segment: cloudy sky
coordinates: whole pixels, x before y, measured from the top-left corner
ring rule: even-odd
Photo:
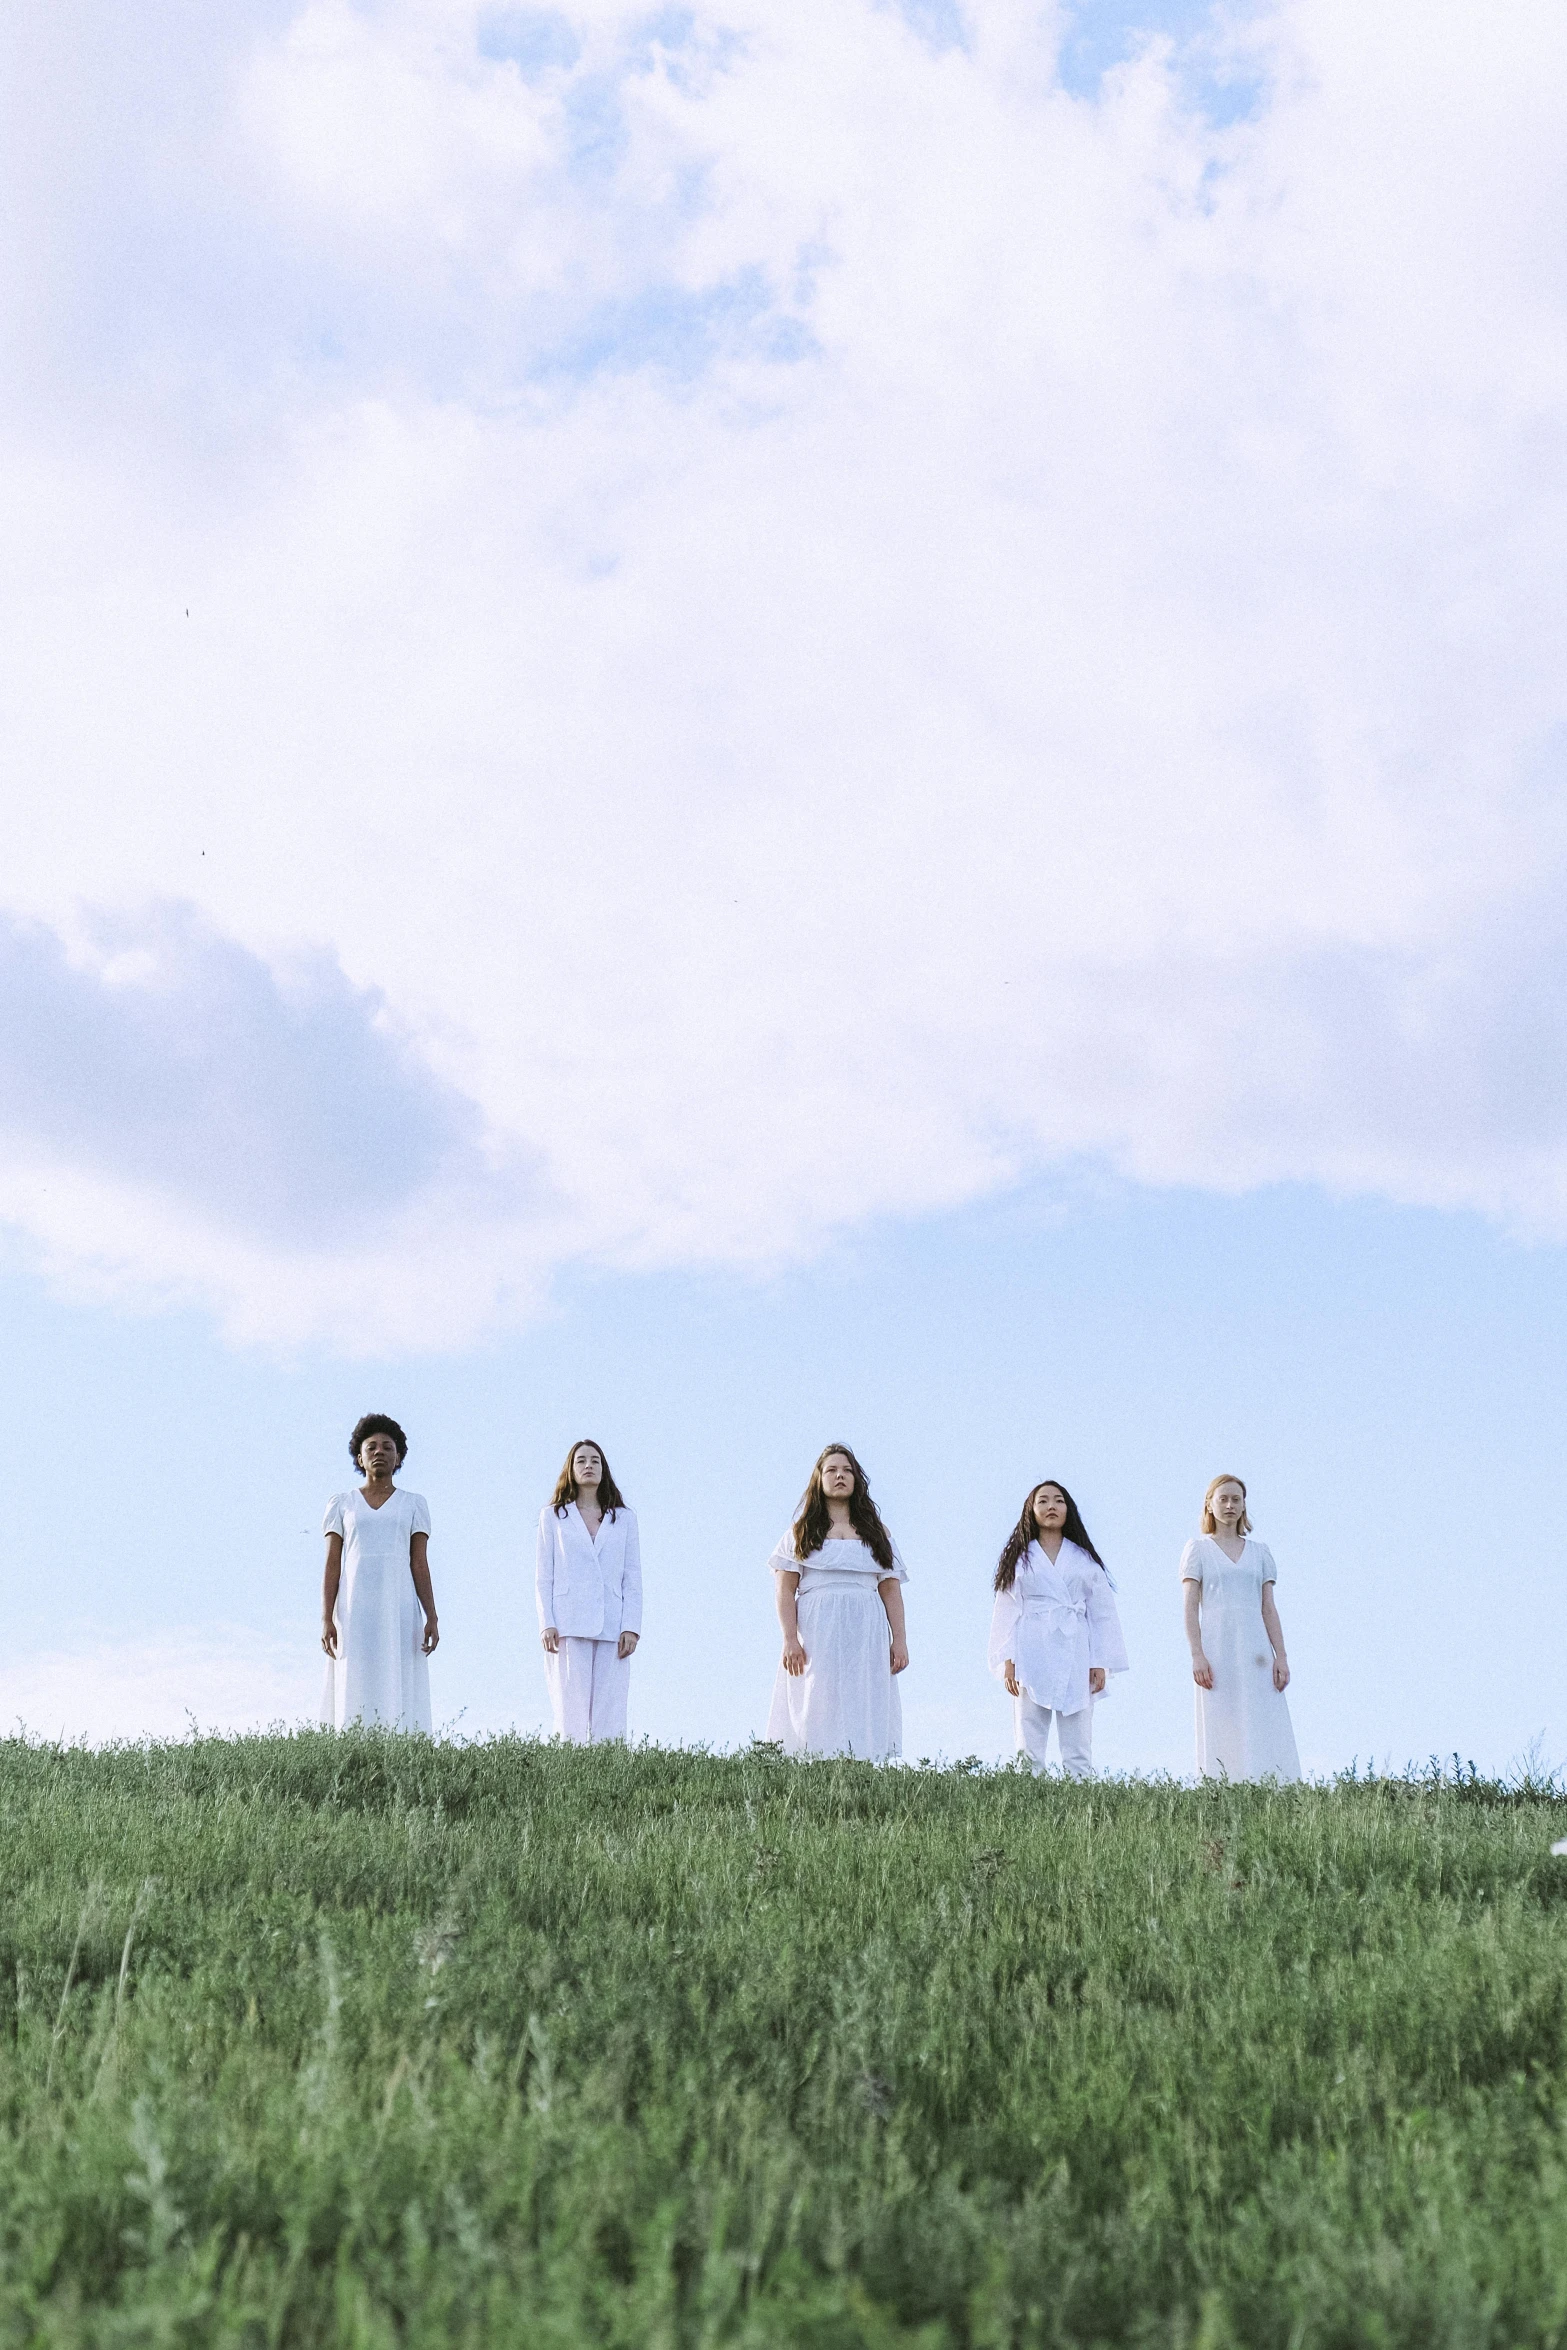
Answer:
[[[314,1530],[359,1408],[407,1417],[447,1576],[436,1708],[469,1729],[542,1718],[518,1563],[543,1482],[584,1425],[635,1471],[656,1598],[637,1694],[650,1733],[730,1741],[761,1725],[772,1638],[759,1564],[827,1436],[860,1444],[922,1588],[907,1703],[920,1750],[999,1752],[1007,1724],[979,1666],[986,1564],[1036,1476],[1064,1475],[1115,1538],[1139,1671],[1103,1719],[1110,1760],[1182,1769],[1191,1749],[1173,1565],[1207,1476],[1234,1468],[1267,1493],[1303,1748],[1318,1765],[1459,1748],[1501,1768],[1534,1738],[1564,1757],[1560,1307],[1567,1302],[1567,797],[1567,19],[1553,0],[1036,6],[1033,0],[703,0],[687,8],[168,1],[136,14],[86,0],[8,19],[0,91],[8,345],[0,421],[5,854],[0,861],[0,1161],[8,1476],[23,1556],[0,1705],[50,1734],[288,1716],[313,1702]]]

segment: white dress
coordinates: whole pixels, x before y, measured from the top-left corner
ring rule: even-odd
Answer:
[[[1261,1780],[1296,1781],[1301,1776],[1298,1753],[1286,1697],[1272,1685],[1273,1654],[1261,1615],[1262,1587],[1278,1578],[1268,1545],[1247,1536],[1239,1561],[1232,1561],[1212,1537],[1203,1535],[1188,1542],[1181,1558],[1180,1579],[1200,1585],[1201,1644],[1213,1674],[1213,1690],[1195,1689],[1197,1768],[1204,1776],[1226,1776],[1233,1781]]]
[[[322,1530],[343,1537],[342,1573],[337,1598],[338,1658],[328,1661],[321,1719],[338,1730],[354,1722],[429,1733],[432,1727],[429,1664],[422,1647],[424,1619],[411,1576],[411,1543],[414,1533],[430,1534],[429,1508],[422,1495],[396,1488],[385,1504],[374,1510],[357,1490],[335,1495],[327,1507]]]
[[[1019,1684],[1035,1704],[1071,1716],[1090,1704],[1089,1671],[1096,1666],[1117,1674],[1129,1667],[1109,1572],[1077,1544],[1064,1539],[1053,1564],[1036,1540],[1018,1563],[1012,1589],[995,1593],[988,1653],[989,1670],[1001,1680],[1010,1658]]]
[[[791,1755],[852,1756],[878,1763],[901,1754],[901,1709],[898,1688],[890,1666],[890,1626],[878,1585],[889,1576],[861,1540],[832,1538],[804,1562],[795,1556],[793,1528],[779,1542],[768,1561],[769,1569],[800,1574],[797,1598],[799,1637],[808,1661],[803,1675],[790,1676],[779,1663],[765,1735]],[[892,1575],[901,1585],[909,1578],[894,1545]]]

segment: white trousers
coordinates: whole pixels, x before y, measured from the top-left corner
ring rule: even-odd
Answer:
[[[1025,1753],[1035,1773],[1046,1769],[1048,1739],[1052,1718],[1056,1721],[1061,1768],[1073,1779],[1091,1778],[1092,1705],[1069,1714],[1041,1706],[1023,1692],[1014,1701],[1018,1752]]]
[[[557,1652],[545,1654],[555,1733],[569,1742],[584,1744],[626,1739],[630,1660],[617,1657],[618,1641],[561,1636]]]

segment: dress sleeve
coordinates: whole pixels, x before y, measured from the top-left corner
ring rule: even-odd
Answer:
[[[895,1540],[891,1543],[893,1562],[891,1573],[900,1585],[908,1582],[909,1576]],[[888,1579],[887,1572],[883,1570],[880,1577],[881,1582]]]
[[[325,1511],[322,1531],[326,1535],[336,1534],[340,1537],[346,1537],[344,1506],[346,1497],[340,1493],[330,1499]]]
[[[791,1525],[779,1539],[767,1562],[768,1570],[800,1574],[804,1564],[795,1554],[794,1545],[795,1528]]]
[[[1263,1586],[1277,1581],[1277,1571],[1271,1550],[1266,1544],[1258,1543],[1257,1547],[1261,1553],[1262,1561],[1260,1581]]]
[[[431,1523],[428,1502],[422,1494],[415,1493],[410,1495],[411,1508],[410,1535],[422,1533],[428,1537],[431,1532]]]
[[[1109,1673],[1119,1673],[1130,1669],[1112,1583],[1107,1570],[1101,1566],[1090,1585],[1088,1606],[1089,1630],[1089,1659],[1091,1667],[1102,1667]]]
[[[1014,1657],[1014,1635],[1021,1609],[1015,1583],[1010,1590],[996,1592],[993,1605],[987,1660],[989,1670],[996,1679],[1003,1679],[1006,1660]]]
[[[1179,1572],[1181,1581],[1191,1581],[1201,1585],[1203,1580],[1201,1543],[1196,1537],[1186,1543],[1182,1553]]]

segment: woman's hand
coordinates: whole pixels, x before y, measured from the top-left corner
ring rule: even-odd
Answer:
[[[1211,1691],[1214,1686],[1212,1669],[1202,1650],[1193,1651],[1193,1679],[1198,1687]]]
[[[1276,1691],[1282,1694],[1289,1684],[1291,1676],[1286,1658],[1281,1654],[1276,1654],[1273,1661],[1272,1673],[1273,1685]]]
[[[618,1659],[627,1660],[633,1655],[638,1644],[639,1634],[633,1631],[622,1631],[618,1638],[617,1651]]]
[[[560,1636],[557,1628],[552,1626],[547,1628],[542,1632],[541,1639],[543,1649],[550,1654],[555,1654],[559,1651]]]
[[[783,1670],[792,1677],[798,1677],[805,1672],[808,1660],[806,1653],[799,1640],[795,1638],[785,1638],[782,1655]]]
[[[890,1668],[893,1675],[897,1675],[908,1667],[909,1655],[906,1643],[902,1638],[893,1637],[890,1647]]]
[[[422,1643],[423,1653],[427,1656],[433,1653],[439,1643],[439,1631],[437,1617],[432,1613],[426,1615]]]
[[[336,1660],[338,1653],[338,1628],[334,1617],[328,1616],[324,1622],[321,1644],[328,1657]]]
[[[1022,1693],[1016,1678],[1014,1660],[1006,1659],[1004,1665],[1004,1685],[1009,1696],[1017,1699]]]
[[[1091,1696],[1103,1694],[1106,1686],[1106,1670],[1102,1667],[1091,1667],[1089,1673],[1089,1688]]]

